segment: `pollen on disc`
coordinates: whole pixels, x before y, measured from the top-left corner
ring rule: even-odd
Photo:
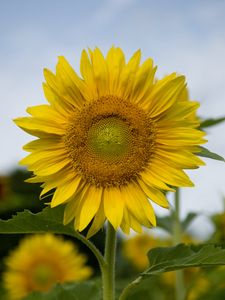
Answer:
[[[124,121],[116,117],[107,117],[100,120],[93,124],[89,130],[88,135],[88,145],[90,150],[101,159],[110,160],[115,160],[120,159],[123,155],[127,153],[131,140],[131,136],[128,124]]]

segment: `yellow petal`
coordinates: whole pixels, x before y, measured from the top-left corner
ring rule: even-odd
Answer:
[[[153,160],[151,164],[151,171],[153,175],[154,176],[159,179],[170,185],[179,187],[180,186],[185,186],[190,187],[194,186],[194,185],[186,174],[181,170],[176,169],[172,167],[171,167],[165,163],[163,163],[158,160]]]
[[[121,98],[126,99],[131,95],[133,87],[135,77],[140,63],[141,55],[141,51],[139,50],[137,51],[136,51],[129,61],[127,65],[125,66],[121,72],[121,77],[118,90],[118,96],[123,97]]]
[[[91,226],[88,232],[87,237],[88,239],[98,232],[103,226],[105,221],[105,217],[104,210],[103,201],[101,201],[99,209],[95,216]]]
[[[44,133],[54,135],[61,135],[65,134],[65,129],[62,125],[55,122],[50,122],[46,120],[42,120],[37,118],[27,117],[22,117],[14,120],[15,123],[21,128],[25,131],[34,135],[38,135],[37,136],[42,133]]]
[[[124,200],[121,196],[121,192],[119,188],[105,188],[103,195],[104,201],[104,209],[106,217],[113,226],[116,231],[119,226],[120,226],[122,220],[123,214],[124,204]]]
[[[165,208],[169,208],[169,204],[165,196],[160,190],[156,189],[153,188],[148,185],[146,185],[143,181],[139,180],[139,182],[138,182],[140,186],[144,192],[152,201],[161,206]]]
[[[43,177],[37,176],[33,176],[33,177],[26,179],[25,182],[30,183],[39,183],[44,182]]]
[[[125,234],[129,234],[130,232],[130,226],[131,228],[129,214],[126,208],[126,205],[124,208],[124,212],[122,221],[120,227],[121,225],[121,228]]]
[[[131,214],[129,216],[130,222],[130,226],[135,232],[139,233],[139,234],[143,232],[142,226],[140,224],[135,217]]]
[[[59,94],[60,93],[56,91],[47,84],[45,83],[42,84],[43,88],[44,94],[47,100],[52,106],[58,112],[65,117],[67,117],[71,110],[71,105],[62,100],[62,99]],[[55,79],[55,75],[51,73],[54,77]],[[46,70],[45,72],[47,72]],[[48,72],[50,72],[49,70]]]
[[[105,58],[104,57],[100,50],[97,47],[92,53],[91,58],[93,66],[94,76],[97,87],[99,97],[104,96],[109,94],[109,79],[108,70]]]
[[[138,185],[135,185],[136,189],[136,196],[140,202],[147,218],[150,222],[152,226],[156,226],[156,219],[154,211],[151,204],[148,200],[146,196],[139,187]]]
[[[75,217],[76,215],[76,211],[79,204],[80,195],[82,195],[78,192],[75,196],[74,194],[73,200],[72,198],[66,205],[64,212],[63,224],[66,225],[70,223]]]
[[[118,87],[120,79],[121,72],[123,68],[125,65],[125,58],[123,53],[121,49],[119,48],[112,47],[109,51],[106,58],[109,76],[109,93],[114,95],[116,94],[117,96]]]
[[[98,97],[97,87],[95,81],[93,67],[89,59],[87,52],[84,49],[82,52],[80,63],[80,68],[81,74],[84,79],[85,82],[88,86],[92,95],[92,99],[97,99]]]
[[[183,127],[178,127],[180,128],[159,128],[157,132],[157,142],[160,144],[174,146],[178,147],[187,146],[192,146],[201,144],[206,142],[206,140],[202,138],[207,134],[204,134],[206,133],[196,129]]]
[[[87,226],[93,218],[98,210],[101,202],[102,196],[102,188],[95,188],[97,187],[91,185],[88,190],[84,197],[84,201],[83,202],[82,207],[79,218],[79,231],[81,231],[85,228],[87,227]]]
[[[183,119],[188,117],[192,114],[198,109],[200,105],[198,102],[190,101],[181,101],[176,103],[172,106],[170,110],[169,109],[165,115],[164,115],[162,119],[165,120],[175,120],[179,119],[183,120]]]
[[[156,70],[156,68],[153,68],[153,63],[152,59],[147,59],[138,70],[136,75],[135,77],[134,84],[132,92],[130,99],[135,102],[138,103],[143,98],[146,93],[146,92],[150,93],[151,89],[153,88],[153,84],[154,74]]]
[[[57,188],[51,201],[51,207],[55,207],[65,202],[76,193],[81,180],[81,178],[77,176],[76,178],[75,178],[71,181],[61,186],[57,187]]]
[[[36,172],[35,173],[35,175],[42,176],[47,176],[52,175],[63,169],[64,167],[72,165],[70,159],[63,158],[61,161],[60,158],[52,158],[51,160],[49,159],[39,161],[33,164],[28,166],[28,170]]]
[[[66,154],[64,149],[63,148],[61,149],[47,150],[39,151],[35,151],[28,155],[19,162],[20,165],[31,165],[41,161],[42,160],[57,160],[57,161],[64,158],[65,157],[66,159]]]
[[[140,174],[141,178],[150,186],[151,186],[167,191],[175,191],[170,187],[169,187],[161,180],[157,178],[152,174],[151,170],[151,166],[149,166]]]
[[[64,95],[64,91],[63,91],[59,76],[58,77],[49,70],[45,68],[44,71],[44,76],[47,84],[43,84],[45,95],[48,101],[53,105],[60,111],[60,107],[62,107],[65,111],[69,112],[76,107],[76,102],[75,104],[72,100],[72,103],[70,97],[67,97],[67,94]]]
[[[84,81],[76,74],[75,70],[74,70],[63,56],[59,56],[58,59],[58,65],[60,66],[60,70],[67,74],[70,79],[80,91],[84,99],[86,99],[86,100],[90,98],[90,92],[87,87]]]
[[[40,194],[39,199],[42,200],[45,198],[51,196],[49,195],[54,195],[54,191],[52,191],[52,188],[51,186],[47,185],[45,183],[41,185],[42,189],[41,193]],[[46,194],[49,192],[51,191],[53,192],[50,194]]]
[[[148,108],[148,112],[151,118],[153,118],[161,114],[169,108],[177,101],[178,97],[179,94],[184,87],[185,85],[185,78],[184,76],[180,76],[167,82],[166,84],[162,85],[160,89],[153,89],[153,90],[148,99],[149,106]]]
[[[142,204],[140,200],[140,193],[144,193],[139,189],[138,193],[136,186],[133,185],[135,184],[130,184],[128,185],[123,187],[126,202],[126,206],[133,216],[137,219],[140,224],[142,224],[147,227],[150,227],[151,223],[150,225],[149,219],[148,219]]]
[[[84,95],[82,94],[82,90],[85,86],[83,82],[75,72],[63,56],[58,57],[58,63],[56,67],[56,78],[58,79],[58,83],[57,85],[61,96],[71,105],[79,109],[82,108],[86,100]]]
[[[26,151],[31,152],[44,150],[48,149],[49,150],[54,150],[58,149],[62,150],[65,149],[65,145],[63,144],[61,139],[57,136],[53,137],[55,138],[45,138],[34,140],[24,145],[23,148]]]
[[[68,182],[69,182],[75,178],[77,176],[73,173],[75,172],[69,168],[65,168],[60,170],[56,173],[49,176],[37,176],[37,179],[39,179],[39,182],[44,182],[44,184],[42,185],[45,189],[46,190],[51,190],[57,188],[57,187],[65,184]],[[41,191],[41,196],[45,194],[45,191]],[[27,182],[29,182],[28,179]]]
[[[200,159],[200,158],[193,154],[187,151],[183,150],[177,151],[173,151],[161,149],[159,149],[157,150],[156,159],[158,156],[159,160],[164,161],[168,163],[175,168],[176,168],[179,166],[182,168],[190,169],[193,168],[197,168],[198,166],[202,166],[206,164]]]
[[[67,119],[61,114],[56,111],[52,106],[46,105],[37,105],[39,106],[28,107],[26,111],[34,117],[38,118],[39,119],[45,119],[48,121],[52,121],[61,124],[65,124],[67,123]]]

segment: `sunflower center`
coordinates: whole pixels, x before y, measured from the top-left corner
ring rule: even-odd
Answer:
[[[109,161],[118,159],[127,152],[130,142],[129,126],[123,121],[115,117],[108,117],[98,121],[89,129],[87,142],[94,154],[101,159],[109,160]]]
[[[140,172],[147,166],[154,152],[155,138],[155,124],[149,117],[144,110],[128,100],[124,100],[114,96],[105,96],[84,106],[81,111],[76,111],[70,121],[64,140],[65,146],[71,159],[72,165],[76,172],[87,182],[101,187],[126,185],[131,181],[139,176]]]
[[[32,278],[33,284],[34,284],[36,289],[41,290],[47,290],[55,281],[55,273],[52,267],[47,265],[43,263],[44,264],[41,264],[37,265],[33,271]]]

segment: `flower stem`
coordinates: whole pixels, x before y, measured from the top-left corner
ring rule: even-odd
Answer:
[[[81,234],[77,232],[76,233],[75,238],[79,240],[87,246],[95,256],[99,264],[101,271],[105,266],[106,264],[103,256],[93,243],[90,241],[85,237]],[[72,235],[73,237],[75,236],[73,235]]]
[[[178,188],[177,187],[177,191],[175,193],[175,207],[173,215],[174,226],[173,229],[173,244],[176,245],[182,242],[182,231],[180,219],[180,192]],[[179,270],[175,272],[176,274],[176,284],[175,289],[176,287],[175,293],[176,291],[176,300],[184,300],[185,298],[185,292],[184,275],[183,270]]]
[[[129,295],[132,289],[136,287],[135,286],[139,284],[139,283],[142,279],[142,277],[140,276],[137,278],[124,288],[119,298],[119,300],[123,300],[127,299],[127,298]]]
[[[105,252],[105,256],[104,254],[106,265],[102,268],[102,272],[103,292],[103,300],[115,300],[115,264],[116,244],[116,232],[111,224],[108,221],[106,235]]]

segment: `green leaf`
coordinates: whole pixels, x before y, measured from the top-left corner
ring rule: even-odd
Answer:
[[[200,129],[210,127],[216,125],[225,121],[225,117],[222,117],[218,118],[215,119],[213,118],[206,119],[201,121],[200,125]]]
[[[210,158],[216,160],[223,161],[223,162],[225,161],[223,157],[217,154],[212,152],[205,148],[201,146],[200,145],[201,150],[202,151],[195,154],[202,157]]]
[[[34,292],[27,296],[24,300],[54,300],[58,299],[63,300],[82,300],[86,299],[91,300],[100,300],[102,296],[101,295],[101,289],[99,284],[94,281],[84,281],[86,282],[74,283],[68,283],[61,285],[56,285],[51,291],[47,292]]]
[[[47,207],[42,211],[36,214],[34,214],[27,210],[18,213],[11,218],[13,219],[5,220],[0,220],[0,233],[4,234],[27,233],[41,233],[50,231],[59,234],[64,234],[72,236],[79,238],[80,234],[76,232],[71,224],[64,226],[63,223],[63,215],[64,207],[61,206],[54,208]]]
[[[150,266],[142,275],[147,276],[165,272],[177,270],[190,267],[207,267],[219,265],[225,265],[225,250],[219,246],[207,244],[199,246],[197,246],[180,244],[174,247],[157,248],[150,250],[148,254],[149,258]]]
[[[211,267],[221,265],[225,265],[225,250],[219,246],[208,244],[197,246],[180,244],[174,247],[156,248],[149,251],[148,255],[150,264],[150,267],[135,280],[128,285],[123,291],[119,299],[122,300],[129,299],[128,297],[134,294],[145,279],[155,275],[160,274],[164,272],[173,271],[186,268],[193,267]]]

